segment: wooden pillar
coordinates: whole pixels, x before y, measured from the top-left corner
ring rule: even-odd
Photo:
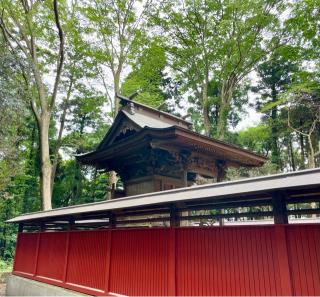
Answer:
[[[175,205],[172,205],[170,208],[170,227],[179,227],[180,225],[179,211],[177,209]]]
[[[45,222],[41,221],[40,224],[40,232],[45,232],[46,228],[46,226]]]
[[[68,230],[74,230],[75,228],[75,219],[73,218],[71,218],[69,219]]]
[[[224,179],[226,175],[226,165],[225,161],[221,160],[216,160],[216,165],[217,179],[216,177],[217,182],[222,182]]]
[[[183,187],[188,187],[188,180],[187,175],[188,177],[188,172],[186,168],[185,168],[183,172]]]
[[[222,160],[216,160],[216,165],[217,179],[216,177],[217,182],[222,182],[224,179],[226,175],[226,162]],[[224,224],[224,218],[219,218],[219,226],[223,226]],[[219,214],[223,215],[224,213],[224,209],[220,209]]]
[[[114,214],[112,213],[110,213],[109,216],[109,228],[115,228],[116,226],[116,218]]]
[[[287,195],[285,191],[276,191],[272,193],[272,204],[273,208],[274,224],[288,224],[288,217],[287,212],[286,201],[285,199]]]
[[[19,223],[18,232],[21,233],[23,232],[23,227],[24,227],[23,223]]]

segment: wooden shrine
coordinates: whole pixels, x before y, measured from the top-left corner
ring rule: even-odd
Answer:
[[[192,123],[184,119],[139,103],[122,96],[118,95],[122,106],[113,124],[95,151],[77,156],[77,160],[83,164],[91,165],[104,170],[117,172],[124,184],[124,189],[112,192],[114,198],[191,186],[197,183],[197,179],[203,178],[212,182],[218,182],[222,180],[228,167],[252,167],[264,165],[266,158],[249,151],[221,141],[204,136],[192,130]]]

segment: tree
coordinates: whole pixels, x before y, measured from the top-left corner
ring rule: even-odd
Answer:
[[[281,54],[278,52],[273,54],[270,58],[259,65],[257,70],[260,80],[257,86],[252,88],[254,92],[259,93],[260,97],[256,102],[258,110],[264,112],[265,116],[264,121],[269,121],[269,125],[271,128],[271,161],[281,167],[281,160],[279,146],[280,128],[282,124],[279,115],[278,107],[281,94],[283,93],[293,80],[293,76],[298,70],[297,63]]]
[[[137,91],[140,93],[135,98],[135,100],[154,107],[159,107],[168,96],[166,93],[167,79],[165,76],[166,59],[165,54],[165,49],[160,39],[153,39],[146,47],[142,49],[140,53],[137,55],[137,59],[132,64],[132,70],[122,84],[121,91],[123,95],[128,96]]]
[[[102,137],[101,132],[105,133],[107,129],[106,125],[104,123],[103,118],[106,114],[102,111],[103,103],[105,100],[104,96],[100,93],[89,87],[83,84],[78,84],[76,87],[79,93],[72,98],[69,105],[70,112],[72,116],[66,123],[66,130],[68,133],[63,140],[65,149],[70,148],[73,154],[80,154],[86,151],[94,149],[94,147],[98,145]],[[81,183],[83,178],[80,166],[78,162],[74,162],[73,173],[73,179],[72,188],[68,195],[69,195],[68,199],[70,204],[74,204],[80,196],[81,188]],[[97,132],[101,138],[96,137]]]
[[[92,54],[97,61],[97,68],[104,86],[106,94],[110,104],[112,117],[114,118],[118,112],[119,108],[119,102],[117,96],[120,90],[123,72],[129,61],[135,54],[143,42],[143,29],[147,13],[151,6],[151,1],[148,0],[141,5],[139,1],[133,0],[128,1],[124,0],[109,1],[103,0],[96,0],[94,1],[83,1],[83,14],[87,20],[88,33],[96,34],[97,42],[91,45]],[[111,73],[112,77],[112,92],[110,95],[110,85],[105,80],[106,73],[105,69]],[[116,173],[111,171],[109,181],[109,188],[116,184]]]
[[[65,30],[68,33],[65,37],[65,53],[64,71],[62,72],[61,79],[60,89],[62,100],[57,106],[54,116],[54,119],[59,123],[56,140],[52,145],[52,173],[51,180],[52,190],[53,190],[55,175],[59,160],[60,160],[59,151],[62,145],[63,133],[66,132],[66,122],[71,118],[78,119],[78,115],[74,112],[77,99],[80,100],[79,105],[83,104],[84,97],[88,95],[88,101],[87,105],[92,102],[92,98],[99,98],[98,102],[92,104],[96,107],[97,103],[102,107],[105,102],[101,98],[101,92],[85,86],[92,84],[96,74],[96,63],[92,58],[88,49],[90,44],[83,38],[85,30],[81,22],[81,10],[78,1],[71,1],[68,7],[68,16],[63,18]],[[85,125],[82,130],[86,127]]]
[[[19,61],[23,58],[33,71],[27,72],[23,64],[20,63],[22,73],[25,80],[25,86],[27,90],[27,98],[37,122],[39,133],[40,152],[41,160],[41,204],[43,210],[51,209],[51,188],[52,166],[49,149],[49,129],[50,123],[55,106],[59,87],[64,59],[64,34],[61,25],[57,0],[41,2],[25,1],[19,2],[2,0],[1,5],[2,15],[0,19],[0,25],[3,35],[11,50]],[[56,64],[54,72],[54,82],[50,92],[45,80],[45,75],[48,79],[48,72],[54,68]],[[36,94],[31,94],[33,85],[36,87]],[[49,30],[48,23],[52,26]],[[54,26],[56,30],[50,30]],[[43,25],[47,26],[45,28],[41,27]]]
[[[22,77],[16,73],[17,68],[15,58],[10,52],[6,46],[5,42],[0,35],[0,62],[1,66],[0,71],[0,140],[0,191],[5,188],[11,178],[21,171],[20,157],[19,144],[23,138],[17,131],[25,125],[24,120],[27,116],[25,103],[23,99],[24,93],[24,89],[21,85]]]
[[[163,30],[162,34],[166,36],[169,55],[172,69],[183,83],[186,92],[191,92],[196,102],[200,102],[202,113],[204,130],[205,134],[210,135],[210,118],[211,100],[208,93],[210,81],[215,80],[218,84],[218,92],[219,106],[217,116],[217,136],[221,139],[225,138],[228,117],[234,98],[235,91],[242,81],[273,46],[274,38],[266,38],[268,32],[274,29],[277,25],[277,15],[281,10],[281,1],[235,1],[231,2],[211,1],[166,1],[158,18],[158,23]]]
[[[308,145],[309,152],[308,159],[308,168],[316,168],[316,155],[319,155],[320,151],[319,130],[320,122],[320,90],[319,83],[313,84],[308,83],[308,88],[299,85],[297,89],[290,93],[291,100],[289,101],[288,110],[288,125],[291,129],[297,133],[306,137]],[[315,150],[319,147],[319,151]]]

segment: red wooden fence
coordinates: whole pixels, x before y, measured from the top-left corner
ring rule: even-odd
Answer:
[[[320,295],[320,225],[270,225],[268,226],[244,226],[200,228],[137,229],[133,230],[122,229],[91,231],[51,232],[39,233],[19,233],[14,268],[14,274],[81,292],[96,295],[105,295],[112,293],[127,295],[239,295]]]

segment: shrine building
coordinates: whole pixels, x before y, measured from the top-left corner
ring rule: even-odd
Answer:
[[[113,190],[113,198],[117,198],[196,185],[198,178],[210,182],[218,182],[224,179],[227,167],[253,167],[262,166],[266,160],[266,158],[252,152],[218,140],[197,133],[192,130],[192,123],[184,119],[139,103],[122,96],[118,95],[122,106],[113,124],[95,151],[90,152],[77,157],[78,161],[84,164],[94,166],[98,169],[104,169],[108,171],[115,171],[121,178],[124,184],[124,190]]]

